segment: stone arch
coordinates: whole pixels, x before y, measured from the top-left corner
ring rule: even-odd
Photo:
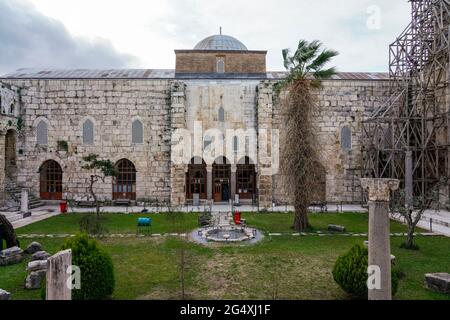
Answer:
[[[11,182],[15,183],[17,179],[17,135],[15,130],[10,129],[6,132],[5,139],[5,177]]]

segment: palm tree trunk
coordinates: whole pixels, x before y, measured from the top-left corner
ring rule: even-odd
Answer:
[[[294,227],[295,231],[300,232],[302,232],[309,228],[308,209],[309,208],[302,205],[296,205],[295,208]]]

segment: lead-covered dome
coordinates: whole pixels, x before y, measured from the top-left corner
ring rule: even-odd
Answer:
[[[222,51],[220,50],[227,51],[248,51],[247,47],[241,42],[235,38],[230,36],[224,35],[214,35],[204,39],[197,44],[194,48],[194,50],[215,50]]]

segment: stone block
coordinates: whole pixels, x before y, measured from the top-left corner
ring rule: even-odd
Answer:
[[[29,273],[25,281],[25,289],[32,290],[41,288],[41,285],[45,279],[47,270],[36,270],[38,271],[33,271]]]
[[[40,270],[48,269],[47,268],[48,264],[47,260],[35,260],[37,261],[32,261],[28,263],[27,270],[29,272]]]
[[[446,273],[434,273],[430,274],[426,274],[425,277],[425,281],[426,287],[434,291],[446,294],[450,294],[450,274]]]
[[[28,247],[23,251],[27,254],[33,254],[40,251],[43,251],[42,245],[40,243],[36,242],[32,242],[32,243],[28,245]]]
[[[0,289],[0,301],[9,300],[11,299],[11,294],[8,292],[2,289]]]
[[[0,252],[0,266],[5,266],[20,263],[23,259],[24,257],[23,250],[18,247],[13,247],[4,250]]]
[[[50,254],[45,251],[38,251],[32,255],[31,261],[42,260],[47,260],[50,256]]]
[[[331,223],[328,227],[328,231],[333,232],[345,232],[346,230],[347,229],[343,226],[337,225],[332,225]]]

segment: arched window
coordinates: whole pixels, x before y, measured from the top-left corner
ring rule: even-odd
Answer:
[[[212,143],[212,138],[209,136],[205,136],[204,139],[204,150],[208,150],[210,147]]]
[[[15,104],[13,103],[11,103],[10,110],[10,114],[14,116],[15,114]]]
[[[236,193],[239,194],[240,199],[253,199],[256,194],[256,168],[254,164],[249,157],[245,157],[239,161],[237,165],[236,178]]]
[[[88,119],[83,124],[83,144],[88,145],[92,145],[94,142],[94,125],[92,121]]]
[[[344,126],[341,130],[341,147],[343,151],[347,151],[352,149],[352,132],[350,127],[348,126]]]
[[[216,64],[216,72],[219,73],[224,73],[225,71],[225,63],[223,58],[218,58]]]
[[[206,164],[203,159],[197,157],[192,159],[188,167],[188,171],[186,175],[186,199],[193,199],[193,195],[198,193],[200,199],[207,199],[207,193],[206,189],[207,189],[206,183],[207,177]]]
[[[141,121],[137,120],[135,120],[132,124],[132,143],[135,144],[142,144],[143,142],[143,125]]]
[[[239,138],[236,136],[234,136],[233,141],[233,152],[237,153],[239,149]]]
[[[48,127],[46,122],[42,120],[42,121],[39,122],[37,126],[37,144],[40,145],[48,145]]]
[[[220,122],[224,122],[225,120],[225,112],[223,108],[224,107],[220,107],[218,111],[218,121]]]
[[[123,199],[136,200],[136,169],[133,163],[127,159],[123,159],[118,161],[115,166],[117,171],[117,175],[113,179],[113,199],[116,200]]]

